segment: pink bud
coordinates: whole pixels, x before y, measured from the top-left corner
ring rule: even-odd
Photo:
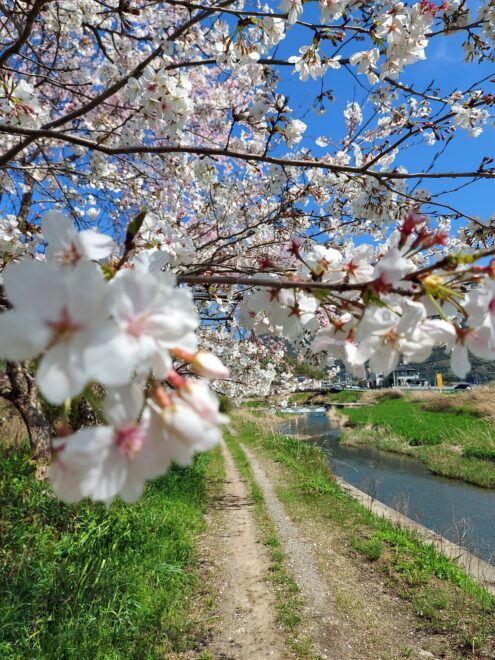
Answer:
[[[192,370],[197,374],[207,378],[223,379],[229,377],[230,373],[228,369],[217,356],[205,351],[198,351],[191,362]]]
[[[303,239],[295,237],[296,238],[292,238],[289,246],[287,250],[290,255],[297,257],[299,256],[300,248],[304,241]]]

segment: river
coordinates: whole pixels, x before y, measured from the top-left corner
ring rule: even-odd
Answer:
[[[464,547],[474,554],[495,565],[495,490],[485,489],[470,485],[464,482],[437,476],[429,472],[420,461],[413,458],[368,447],[346,447],[339,443],[339,431],[331,427],[329,419],[323,414],[309,413],[284,419],[279,431],[287,435],[301,434],[310,437],[326,454],[333,473],[349,483],[414,520]]]

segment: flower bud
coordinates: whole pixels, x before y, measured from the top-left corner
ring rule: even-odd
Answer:
[[[218,357],[206,351],[198,351],[195,355],[191,363],[191,366],[194,373],[207,378],[221,379],[228,378],[230,374],[229,370],[221,361]]]

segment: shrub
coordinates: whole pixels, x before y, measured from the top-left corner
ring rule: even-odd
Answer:
[[[233,410],[233,404],[230,398],[224,395],[220,395],[219,400],[220,404],[219,409],[221,413],[228,414]]]
[[[381,400],[393,400],[405,398],[403,392],[397,389],[386,389],[379,392],[378,398]]]
[[[480,447],[469,447],[464,450],[464,458],[476,458],[493,462],[495,462],[495,449],[484,448]]]

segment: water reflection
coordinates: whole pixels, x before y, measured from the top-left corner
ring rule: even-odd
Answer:
[[[472,486],[463,482],[436,476],[430,473],[421,462],[410,457],[386,452],[368,447],[344,447],[338,441],[339,432],[331,427],[326,415],[310,413],[306,415],[283,420],[281,431],[287,435],[296,434],[307,436],[325,451],[333,472],[348,482],[420,523],[468,549],[482,558],[495,564],[495,491]]]

